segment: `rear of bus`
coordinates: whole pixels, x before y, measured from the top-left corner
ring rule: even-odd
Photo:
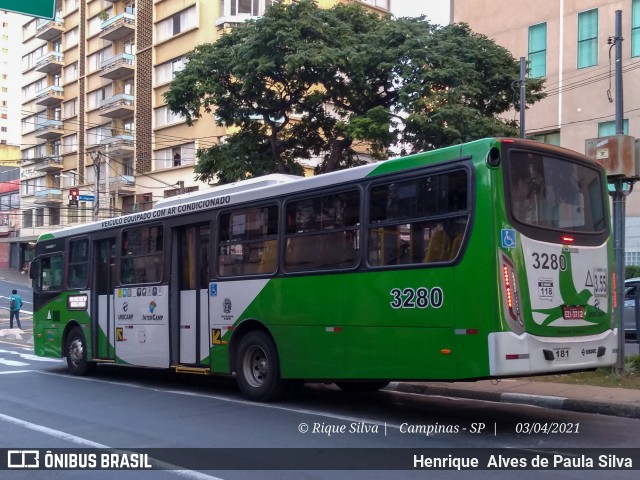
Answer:
[[[498,260],[502,307],[502,331],[489,334],[490,375],[495,377],[588,369],[615,364],[617,352],[617,331],[614,324],[614,267],[605,171],[589,158],[567,150],[534,142],[514,140],[502,140],[500,148],[489,154],[501,167],[504,192],[504,208],[496,213],[499,233]]]

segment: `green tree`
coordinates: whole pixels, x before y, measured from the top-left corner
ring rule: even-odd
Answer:
[[[215,114],[218,124],[234,129],[225,142],[199,151],[195,171],[197,179],[231,181],[270,172],[300,173],[299,159],[324,158],[318,171],[326,172],[355,165],[364,158],[385,159],[401,133],[403,145],[410,141],[417,150],[436,148],[481,136],[514,134],[515,123],[502,120],[497,116],[510,109],[514,98],[511,83],[518,75],[519,67],[509,52],[463,25],[442,28],[433,26],[425,19],[392,19],[368,12],[356,3],[340,4],[330,9],[319,9],[313,0],[303,0],[297,4],[271,6],[260,19],[239,25],[212,44],[200,45],[189,54],[187,66],[177,74],[165,96],[170,109],[185,116],[189,125],[203,114]],[[531,102],[539,99],[542,83],[536,80],[529,86]]]

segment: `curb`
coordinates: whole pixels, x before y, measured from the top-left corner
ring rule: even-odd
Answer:
[[[462,398],[486,401],[529,405],[553,409],[572,411],[582,413],[598,414],[631,418],[640,418],[640,406],[635,405],[600,402],[589,400],[579,400],[563,397],[526,394],[507,392],[492,392],[443,386],[428,385],[399,382],[391,384],[388,389],[404,393]]]

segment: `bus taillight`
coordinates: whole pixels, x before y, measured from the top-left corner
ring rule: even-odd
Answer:
[[[520,325],[523,325],[521,317],[518,295],[518,289],[515,270],[511,263],[508,259],[503,257],[502,268],[502,272],[501,272],[504,288],[505,299],[507,310],[511,320],[514,321]]]
[[[506,292],[508,309],[512,312],[513,308],[513,294],[511,288],[510,276],[508,267],[505,265],[503,268],[503,276]]]

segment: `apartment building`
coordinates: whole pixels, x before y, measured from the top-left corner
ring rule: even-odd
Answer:
[[[543,2],[530,2],[523,0],[452,0],[452,22],[467,22],[473,30],[486,35],[509,50],[516,58],[525,57],[528,61],[528,77],[546,77],[547,98],[527,110],[525,119],[526,135],[537,140],[569,148],[585,153],[585,140],[615,134],[615,51],[610,43],[615,34],[615,10],[622,11],[622,53],[624,116],[624,133],[640,139],[640,92],[636,87],[640,79],[640,0],[551,0]],[[627,198],[626,239],[626,265],[640,265],[640,194],[637,190]]]
[[[186,125],[183,118],[170,112],[163,97],[176,73],[184,67],[186,54],[199,44],[213,42],[228,28],[259,16],[277,0],[56,0],[55,18],[51,20],[30,19],[23,24],[22,91],[21,193],[23,205],[22,246],[36,239],[39,234],[76,223],[149,209],[160,198],[208,187],[194,180],[193,170],[197,149],[214,145],[222,140],[226,132],[209,116],[196,120],[191,128]],[[380,14],[389,12],[390,0],[359,0],[363,4]],[[79,206],[67,205],[70,187],[79,187]],[[320,0],[320,7],[329,7],[340,1],[357,0]]]
[[[22,56],[21,31],[20,25],[23,17],[17,14],[4,11],[0,11],[0,144],[19,146],[21,141],[19,124],[21,104],[19,100],[20,84],[19,71],[12,67],[18,64]]]

